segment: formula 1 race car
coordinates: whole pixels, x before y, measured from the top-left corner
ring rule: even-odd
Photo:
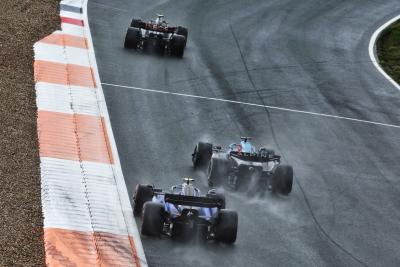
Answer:
[[[168,54],[178,57],[183,57],[185,47],[187,42],[188,34],[188,29],[182,26],[170,27],[164,19],[164,15],[158,15],[156,20],[152,20],[149,22],[145,22],[139,19],[133,18],[130,26],[127,30],[124,45],[125,48],[130,49],[141,49],[145,52],[153,51],[157,54],[161,55]]]
[[[142,219],[141,234],[148,236],[160,236],[162,233],[178,240],[213,240],[224,243],[231,244],[236,241],[238,222],[238,216],[236,211],[225,209],[225,198],[224,194],[213,189],[208,191],[206,195],[201,196],[199,189],[192,184],[193,179],[189,178],[184,178],[184,183],[179,185],[172,186],[171,192],[167,193],[160,189],[155,188],[151,185],[137,185],[134,197],[134,211],[136,215],[142,215]]]
[[[195,168],[203,166],[208,166],[207,170],[209,187],[226,185],[235,190],[258,190],[262,191],[269,190],[280,194],[287,195],[291,192],[293,181],[293,170],[292,166],[280,164],[280,156],[276,155],[273,150],[262,147],[257,150],[250,142],[250,137],[241,137],[241,142],[238,144],[230,144],[228,150],[223,150],[221,146],[214,146],[209,143],[199,142],[196,146],[192,155],[192,161]]]

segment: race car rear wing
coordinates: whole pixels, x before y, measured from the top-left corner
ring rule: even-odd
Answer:
[[[274,155],[263,156],[257,153],[248,153],[242,152],[232,151],[228,154],[231,156],[236,157],[242,160],[256,162],[267,162],[276,161],[280,162],[282,156]]]
[[[223,200],[221,199],[206,197],[193,196],[189,196],[174,194],[170,194],[166,193],[164,196],[164,200],[166,203],[170,203],[176,205],[180,205],[197,207],[214,208],[222,208],[223,206]]]
[[[154,23],[149,23],[141,21],[139,25],[139,28],[141,28],[145,30],[149,30],[154,31],[165,33],[173,33],[176,31],[176,27],[165,27],[161,25],[158,25]]]

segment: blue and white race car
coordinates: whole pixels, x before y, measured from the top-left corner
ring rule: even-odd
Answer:
[[[197,240],[214,240],[232,245],[236,241],[238,222],[238,216],[236,211],[225,209],[225,198],[224,194],[213,189],[208,191],[207,195],[201,195],[200,190],[193,185],[193,179],[189,178],[184,178],[184,183],[177,185],[171,187],[171,191],[167,193],[160,189],[155,188],[151,185],[137,185],[134,197],[134,211],[136,215],[142,216],[141,234],[149,236],[159,236],[162,234],[168,235],[174,239],[186,240],[194,238]]]
[[[240,143],[231,143],[226,150],[219,146],[213,146],[211,143],[199,142],[194,149],[192,156],[193,167],[197,168],[207,166],[208,183],[210,187],[221,186],[228,186],[236,190],[243,189],[256,190],[263,191],[268,190],[288,196],[292,189],[293,179],[293,170],[292,166],[280,164],[281,157],[272,150],[265,147],[255,148],[250,141],[251,137],[241,137]]]

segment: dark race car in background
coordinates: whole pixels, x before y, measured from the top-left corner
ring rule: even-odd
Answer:
[[[274,150],[262,147],[257,150],[250,142],[250,137],[242,137],[239,144],[230,144],[228,148],[224,150],[221,146],[213,146],[213,144],[201,142],[197,144],[192,155],[192,161],[195,168],[206,166],[209,187],[227,186],[235,190],[241,190],[262,191],[269,190],[280,194],[287,195],[291,192],[293,181],[293,170],[292,166],[280,164],[280,156],[276,155]]]
[[[133,18],[130,26],[127,30],[124,45],[125,48],[130,49],[141,49],[145,52],[154,52],[159,55],[169,54],[169,55],[177,57],[183,57],[184,51],[186,46],[188,35],[188,29],[182,26],[169,26],[165,20],[163,15],[158,15],[157,19],[149,22],[145,22],[140,19]]]
[[[230,210],[225,208],[225,197],[223,193],[215,190],[209,190],[206,195],[201,195],[200,190],[192,185],[193,179],[185,178],[183,184],[172,186],[170,192],[166,192],[151,185],[137,185],[134,197],[134,211],[136,215],[142,216],[141,234],[148,236],[160,236],[163,234],[179,240],[198,240],[202,241],[211,240],[231,244],[236,241],[238,222],[238,216],[236,211]]]

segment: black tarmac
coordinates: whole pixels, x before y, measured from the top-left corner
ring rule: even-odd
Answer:
[[[227,206],[239,212],[239,229],[237,242],[232,246],[217,244],[181,244],[166,238],[142,238],[149,266],[400,266],[400,128],[294,112],[180,96],[148,92],[127,88],[103,85],[127,187],[131,196],[136,183],[153,183],[166,189],[186,176],[194,177],[198,186],[206,191],[206,176],[192,170],[190,156],[197,141],[202,139],[222,146],[237,141],[241,135],[252,136],[256,145],[264,145],[274,148],[287,164],[293,165],[295,174],[293,192],[287,197],[270,195],[249,197],[244,194],[227,192]],[[329,0],[273,0],[265,1],[187,0],[183,1],[89,0],[89,18],[101,81],[106,83],[225,99],[340,116],[400,126],[400,93],[377,71],[368,55],[368,46],[372,33],[388,19],[400,13],[399,0],[372,1],[352,0],[335,1]],[[162,12],[171,23],[189,27],[189,40],[183,59],[161,57],[123,49],[125,31],[132,17],[152,18]]]

